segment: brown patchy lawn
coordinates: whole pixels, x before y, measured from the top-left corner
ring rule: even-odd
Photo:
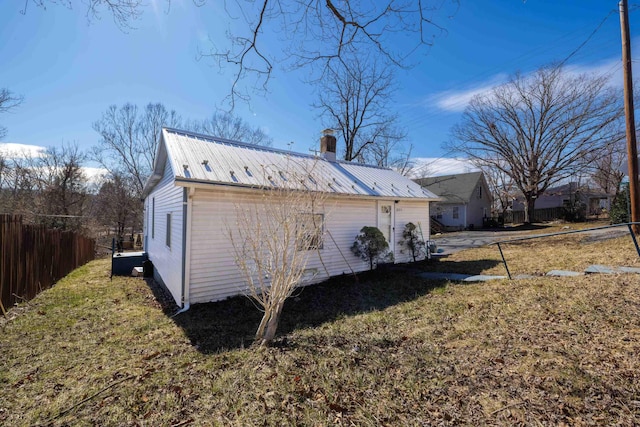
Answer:
[[[263,350],[248,347],[260,316],[247,299],[239,298],[215,304],[198,305],[174,318],[167,316],[146,283],[140,279],[108,277],[108,260],[98,260],[81,268],[32,301],[13,309],[0,325],[0,425],[132,425],[148,426],[267,425],[640,425],[640,277],[633,275],[598,275],[559,279],[546,277],[465,285],[421,280],[408,272],[390,271],[360,276],[360,284],[348,276],[303,289],[285,308],[280,337],[275,347]],[[540,246],[538,241],[510,245],[507,255],[513,274],[543,272],[553,268],[577,268],[593,263],[638,267],[640,263],[628,238],[597,242],[582,241],[557,240]],[[505,274],[495,247],[462,252],[419,267],[428,270],[475,269],[472,273]]]

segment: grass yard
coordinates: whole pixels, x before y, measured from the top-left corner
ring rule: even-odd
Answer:
[[[114,277],[111,283],[108,278],[109,260],[98,260],[79,269],[29,303],[21,304],[0,321],[0,424],[6,426],[55,425],[171,426],[324,425],[394,426],[429,425],[640,425],[640,277],[636,275],[594,275],[560,279],[546,277],[465,285],[421,280],[408,271],[384,271],[361,276],[358,284],[349,276],[301,290],[285,307],[279,337],[273,349],[248,348],[260,315],[248,299],[238,298],[219,303],[198,305],[173,318],[166,314],[175,308],[161,303],[142,279]],[[629,237],[593,242],[578,235],[559,239],[512,244],[504,250],[513,273],[537,274],[553,268],[581,268],[592,263],[638,267],[640,263]],[[496,247],[460,252],[442,260],[418,265],[420,269],[493,274],[505,274]]]

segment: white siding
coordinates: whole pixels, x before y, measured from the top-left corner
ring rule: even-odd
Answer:
[[[160,279],[171,293],[177,303],[181,305],[182,293],[182,249],[183,239],[182,235],[183,229],[183,188],[174,186],[173,174],[169,160],[165,165],[164,174],[161,180],[146,199],[147,217],[147,253],[154,266],[155,277]],[[166,246],[167,214],[171,213],[171,226],[170,247]]]
[[[376,226],[376,200],[370,200],[341,199],[328,200],[326,204],[324,245],[319,255],[317,251],[312,251],[307,267],[309,269],[317,269],[317,275],[310,283],[322,281],[332,276],[362,271],[368,269],[368,264],[353,254],[351,248],[358,233],[363,226]]]
[[[234,228],[236,204],[249,203],[260,199],[246,193],[231,193],[196,191],[193,201],[193,209],[191,239],[192,243],[190,275],[190,302],[194,303],[219,300],[242,293],[245,288],[244,281],[234,261],[233,247],[228,235],[229,227]],[[325,215],[325,233],[320,257],[317,251],[311,251],[307,269],[316,273],[308,283],[323,281],[329,276],[351,273],[352,269],[357,272],[368,268],[367,264],[355,256],[350,249],[355,237],[363,225],[375,225],[375,200],[340,200],[338,204],[333,201],[326,202]]]
[[[413,260],[410,249],[405,246],[398,243],[403,239],[402,234],[407,223],[411,222],[422,229],[422,237],[425,241],[429,239],[429,228],[430,224],[429,207],[429,203],[424,201],[417,202],[401,201],[395,205],[395,236],[396,242],[395,261],[400,263],[405,262],[412,262]]]
[[[480,179],[477,184],[470,198],[467,210],[466,225],[467,227],[480,228],[482,227],[486,216],[491,216],[491,205],[490,194],[486,185],[484,185],[484,180]]]
[[[245,288],[244,281],[235,263],[233,247],[229,237],[229,229],[236,227],[236,206],[262,200],[259,197],[246,192],[237,192],[197,190],[192,200],[191,240],[189,290],[189,303],[197,303],[220,300],[243,293]],[[310,256],[306,267],[311,276],[307,283],[316,283],[332,276],[367,270],[369,265],[354,255],[350,249],[357,234],[363,226],[376,226],[377,200],[334,198],[325,202],[324,214],[325,218],[325,233],[320,254],[316,251],[310,251]],[[428,202],[401,201],[395,205],[401,208],[396,217],[395,238],[401,239],[402,229],[407,222],[421,222],[426,239],[428,237],[429,211]],[[403,256],[400,261],[409,261],[409,256]]]
[[[466,204],[448,204],[440,203],[436,205],[434,214],[439,213],[443,216],[436,219],[445,226],[454,229],[464,229],[466,226],[465,218],[466,218]],[[454,208],[458,208],[458,218],[454,218]],[[439,211],[437,210],[439,207]]]

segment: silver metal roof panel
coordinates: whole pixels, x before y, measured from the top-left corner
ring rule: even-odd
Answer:
[[[166,154],[171,164],[176,179],[181,181],[208,182],[215,184],[257,187],[283,187],[304,190],[317,190],[346,195],[373,196],[389,198],[436,199],[434,194],[422,188],[411,180],[390,169],[347,162],[331,162],[321,157],[238,142],[174,129],[163,128],[161,142],[166,145]],[[145,190],[146,195],[156,183],[151,178]],[[156,164],[155,175],[159,172]]]

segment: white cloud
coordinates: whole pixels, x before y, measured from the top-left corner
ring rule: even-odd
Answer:
[[[0,153],[3,157],[14,158],[39,157],[43,156],[47,148],[40,146],[33,145],[14,143],[0,143]]]
[[[480,82],[466,89],[441,91],[428,97],[428,104],[434,104],[437,108],[446,112],[462,112],[474,96],[489,92],[494,87],[506,82],[508,77],[503,74],[499,74],[486,81]]]
[[[442,91],[428,96],[427,101],[427,105],[433,105],[438,109],[447,112],[458,113],[464,111],[470,101],[474,96],[489,93],[491,89],[507,82],[509,77],[505,74],[501,73],[494,76],[484,81],[479,82],[464,89]],[[611,59],[586,65],[582,64],[565,66],[565,70],[571,75],[576,76],[580,74],[610,75],[610,84],[620,86],[622,85],[622,73],[619,69],[620,60],[615,59]],[[525,78],[534,73],[525,74]]]
[[[16,143],[0,143],[0,155],[6,158],[21,159],[42,157],[45,155],[47,148],[40,146]],[[100,184],[109,173],[106,169],[97,167],[90,167],[84,166],[82,169],[90,185],[91,184]]]
[[[444,158],[413,158],[412,161],[416,164],[412,174],[414,178],[423,177],[428,177],[446,175],[465,173],[480,170],[467,159],[463,158]]]
[[[110,173],[106,169],[102,168],[90,167],[84,167],[82,168],[85,175],[90,183],[98,184]]]

